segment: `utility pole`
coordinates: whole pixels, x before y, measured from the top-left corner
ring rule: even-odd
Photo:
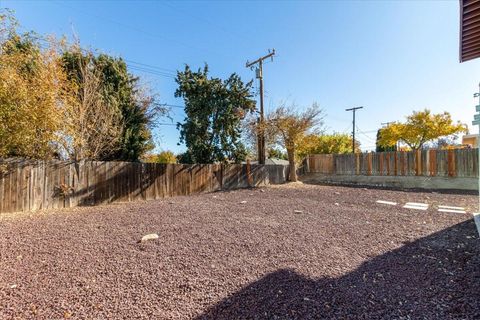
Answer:
[[[269,49],[269,53],[267,55],[263,56],[252,62],[246,61],[246,67],[253,69],[254,65],[258,64],[258,67],[256,69],[256,76],[259,80],[260,86],[260,115],[259,128],[257,138],[257,144],[258,156],[259,164],[265,164],[265,145],[264,126],[263,128],[264,122],[264,108],[263,77],[263,61],[266,59],[271,58],[273,62],[273,57],[275,54],[275,49],[272,49],[271,53]]]
[[[355,120],[356,110],[361,109],[364,107],[362,106],[358,107],[356,107],[347,109],[344,111],[352,111],[353,113],[353,123],[352,140],[352,152],[355,153],[355,128],[356,130],[355,124]]]

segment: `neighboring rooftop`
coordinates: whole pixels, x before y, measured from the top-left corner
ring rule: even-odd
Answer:
[[[467,134],[462,136],[462,145],[468,145],[472,147],[477,147],[478,143],[478,139],[479,135],[477,134]]]

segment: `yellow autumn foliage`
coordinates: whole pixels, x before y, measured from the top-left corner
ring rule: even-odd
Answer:
[[[468,132],[467,126],[459,122],[454,122],[448,112],[437,114],[433,114],[430,110],[426,109],[422,111],[413,112],[413,114],[408,116],[406,122],[402,123],[398,122],[392,124],[381,130],[380,140],[378,141],[380,145],[387,146],[394,145],[399,141],[404,143],[413,150],[421,149],[425,143],[441,137],[464,132],[464,134]]]
[[[32,158],[48,158],[53,156],[53,146],[51,141],[55,141],[55,137],[60,121],[60,115],[57,107],[62,104],[65,91],[64,83],[65,77],[57,56],[57,51],[54,45],[49,45],[47,49],[41,49],[36,44],[33,36],[29,34],[21,35],[16,34],[13,24],[6,16],[0,16],[0,127],[0,157],[7,157],[18,156]]]

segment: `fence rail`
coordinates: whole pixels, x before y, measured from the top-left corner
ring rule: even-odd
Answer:
[[[73,207],[84,205],[94,205],[118,201],[148,200],[180,195],[188,195],[198,193],[263,185],[284,183],[288,176],[288,166],[276,165],[256,165],[216,164],[194,165],[119,162],[103,162],[89,161],[75,162],[53,161],[34,161],[14,159],[0,160],[0,212],[34,211],[44,209]]]
[[[458,149],[454,150],[421,150],[409,152],[392,152],[370,153],[363,153],[335,155],[321,154],[311,155],[307,158],[308,172],[336,175],[356,175],[389,176],[428,176],[451,177],[478,177],[478,149]]]

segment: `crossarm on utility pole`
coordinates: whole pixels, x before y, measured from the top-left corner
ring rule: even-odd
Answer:
[[[259,63],[264,60],[274,56],[275,54],[275,49],[273,49],[270,53],[264,56],[259,58],[256,60],[252,62],[246,62],[246,66],[247,68],[251,67],[256,64]]]

